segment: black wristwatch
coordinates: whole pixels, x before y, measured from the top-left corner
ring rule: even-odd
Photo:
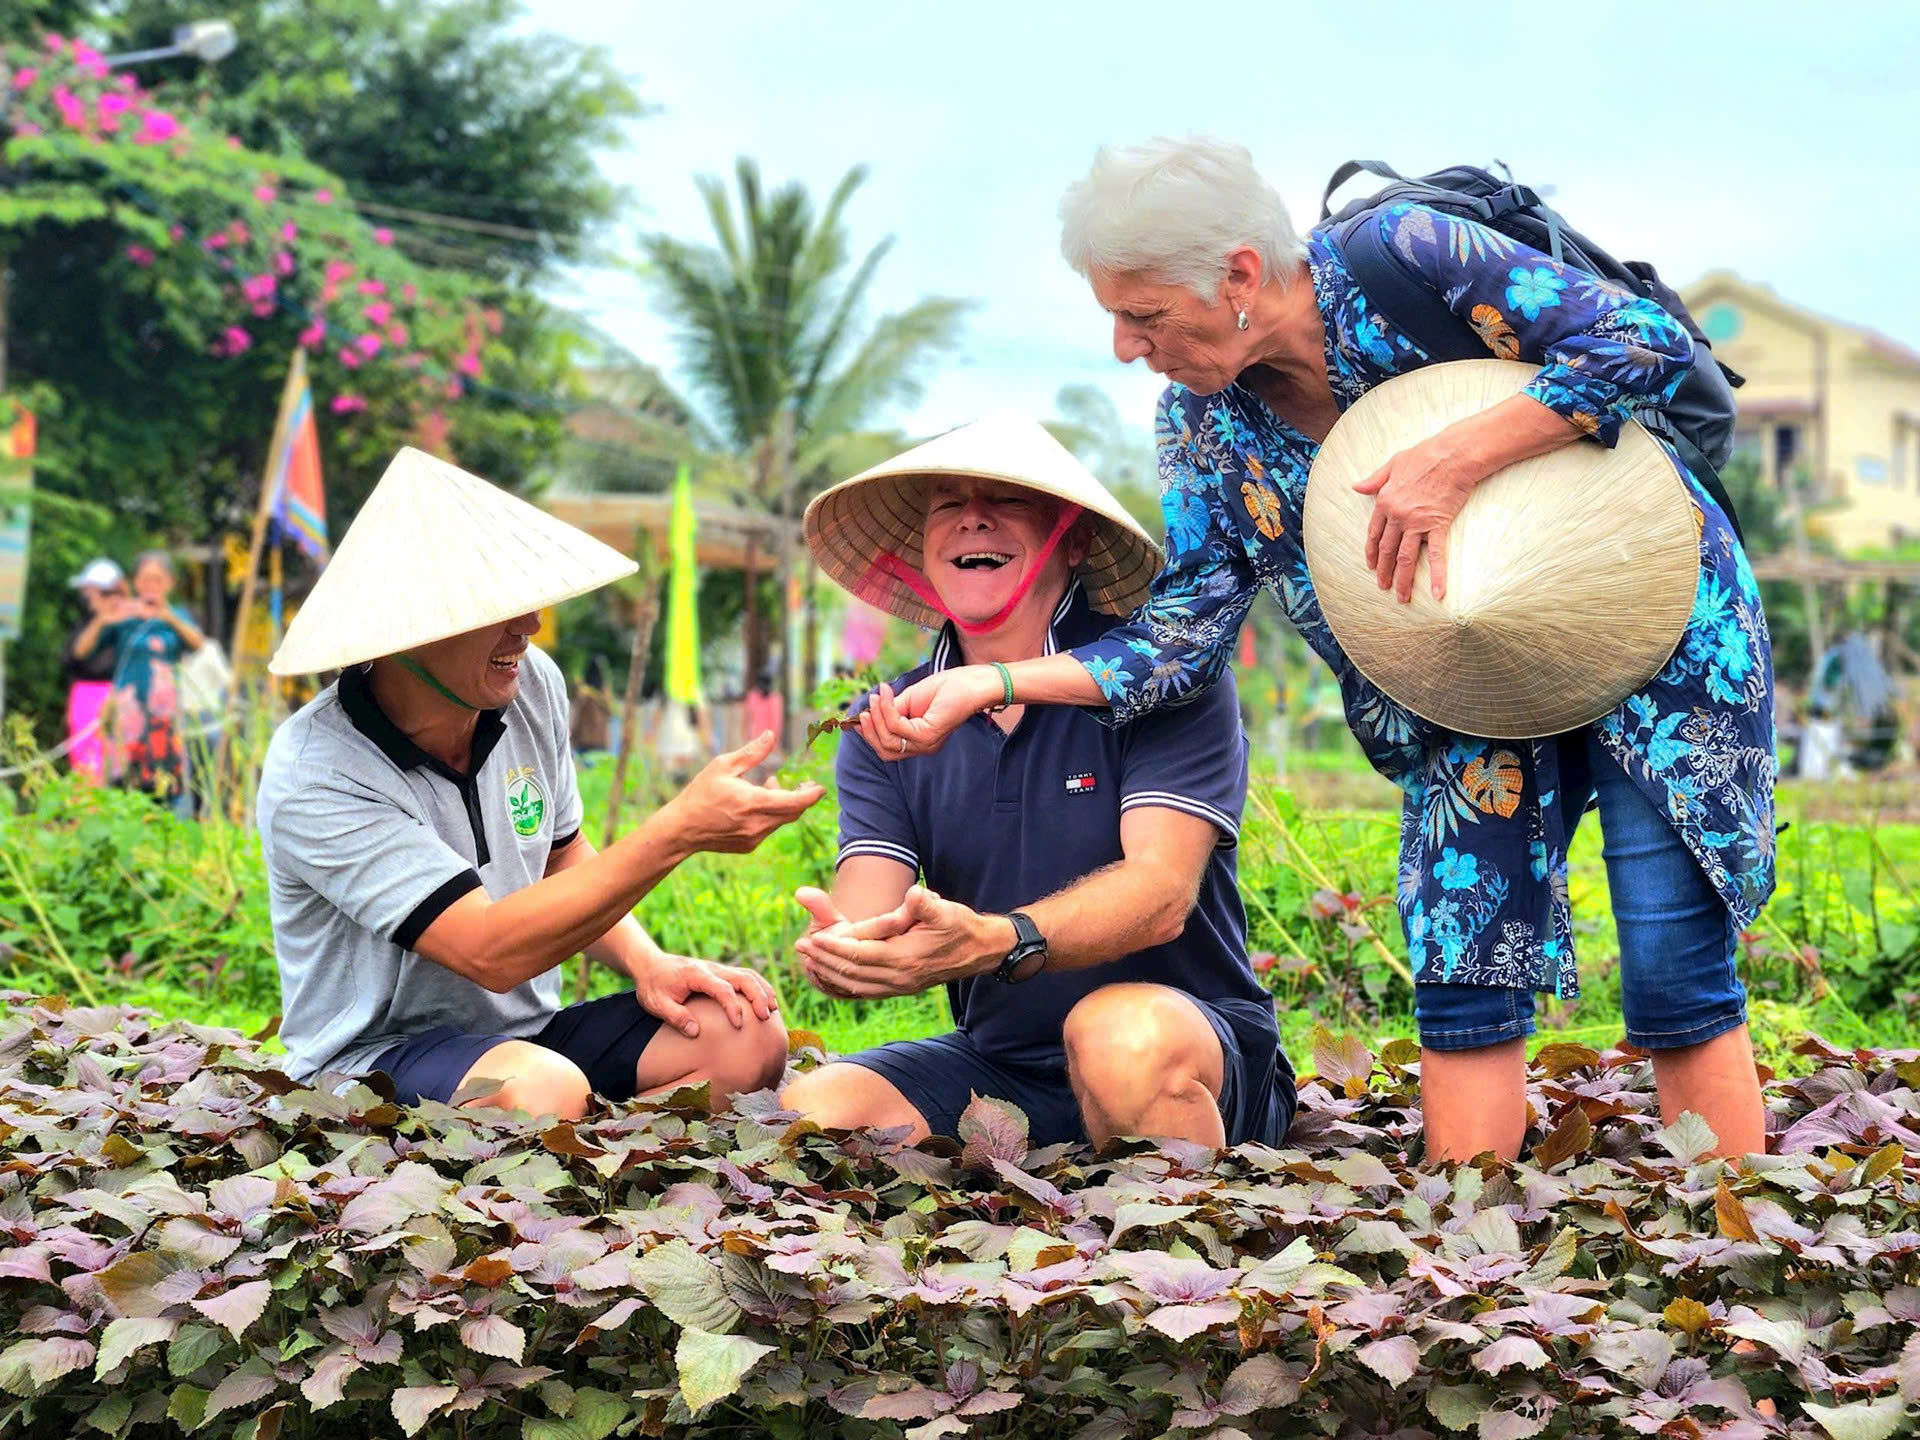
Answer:
[[[1048,955],[1048,943],[1030,917],[1021,912],[1008,912],[1005,917],[1012,923],[1016,936],[1015,944],[993,973],[993,978],[1004,984],[1015,984],[1029,979],[1044,969]]]

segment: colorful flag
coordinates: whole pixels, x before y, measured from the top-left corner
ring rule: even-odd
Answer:
[[[290,540],[317,563],[324,564],[329,556],[325,503],[318,438],[311,393],[307,378],[304,349],[296,349],[283,397],[270,452],[268,481],[273,497],[272,520],[277,541]]]
[[[677,703],[702,705],[697,604],[696,526],[688,467],[682,464],[676,476],[670,524],[670,547],[671,573],[668,599],[664,683],[667,696]]]
[[[0,643],[19,635],[26,588],[32,493],[32,462],[36,446],[35,420],[32,413],[15,404],[15,418],[0,456]]]

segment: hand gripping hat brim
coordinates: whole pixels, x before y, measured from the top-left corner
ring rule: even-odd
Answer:
[[[936,476],[987,478],[1023,487],[1081,507],[1093,526],[1089,554],[1077,571],[1095,609],[1113,615],[1129,615],[1143,603],[1163,560],[1159,546],[1092,473],[1034,419],[1014,413],[987,417],[934,438],[821,493],[808,506],[804,519],[805,537],[817,564],[838,584],[862,600],[922,627],[936,628],[944,617],[896,576],[875,570],[875,560],[892,552],[914,571],[924,571],[925,482]]]
[[[1538,372],[1534,365],[1490,359],[1427,366],[1386,382],[1361,397],[1337,422],[1313,463],[1304,508],[1304,541],[1314,589],[1335,638],[1363,675],[1418,716],[1464,735],[1519,739],[1552,736],[1604,717],[1659,672],[1674,653],[1691,615],[1700,573],[1698,513],[1671,457],[1643,427],[1629,421],[1612,451],[1584,439],[1502,470],[1478,484],[1450,531],[1445,599],[1432,599],[1427,552],[1422,551],[1410,604],[1379,588],[1363,557],[1374,499],[1353,490],[1392,456],[1519,392]]]
[[[400,450],[341,541],[268,666],[272,674],[286,676],[332,670],[398,653],[540,610],[636,572],[635,561],[509,493],[436,457],[410,447]]]

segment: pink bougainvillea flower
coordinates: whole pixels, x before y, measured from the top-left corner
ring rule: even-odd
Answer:
[[[411,303],[416,299],[417,288],[411,281],[402,286],[401,295],[405,302]]]
[[[274,185],[262,184],[254,189],[254,196],[262,205],[272,205],[277,199],[278,193]]]
[[[370,359],[377,355],[382,347],[383,341],[379,335],[372,333],[366,333],[359,336],[354,342],[355,346],[364,357]]]
[[[130,95],[139,96],[141,93],[132,75],[123,74],[114,81],[116,88]]]
[[[154,264],[157,258],[155,252],[150,248],[136,244],[127,246],[126,255],[129,261],[141,267],[148,267]]]
[[[227,233],[235,244],[244,245],[248,243],[250,236],[250,231],[244,222],[236,220],[227,227]]]
[[[246,278],[242,283],[242,292],[249,301],[257,302],[273,297],[277,288],[277,280],[270,274],[260,274]]]
[[[295,261],[291,252],[284,250],[276,252],[272,258],[275,273],[282,277],[291,276],[295,268]]]
[[[404,367],[410,369],[420,368],[424,362],[425,356],[417,351],[407,355],[402,362]]]
[[[318,346],[324,339],[327,333],[325,321],[315,320],[300,332],[296,340],[299,345],[310,349]]]
[[[12,86],[17,90],[25,90],[31,87],[36,81],[38,77],[38,70],[33,67],[23,67],[13,73]]]
[[[496,336],[502,334],[503,322],[502,313],[497,309],[489,307],[482,312],[485,321],[492,334]]]
[[[448,382],[445,386],[443,392],[446,398],[457,400],[463,395],[464,391],[462,383],[456,379]]]
[[[410,336],[407,328],[404,324],[396,323],[389,327],[386,333],[388,342],[397,347],[403,347],[409,343]]]
[[[373,232],[373,238],[378,245],[388,246],[393,243],[394,235],[392,229],[385,227],[378,227]]]
[[[336,284],[352,275],[353,266],[337,260],[328,260],[325,270],[324,278],[327,284]]]
[[[384,283],[378,280],[370,279],[360,282],[358,289],[360,294],[371,296],[383,295],[385,291]]]
[[[84,73],[90,75],[105,75],[106,69],[102,54],[78,39],[71,42],[69,53],[73,64]]]
[[[337,353],[338,360],[345,368],[352,369],[358,368],[362,361],[361,355],[354,349],[347,347],[342,347]]]
[[[337,394],[332,400],[330,408],[336,414],[347,414],[366,410],[367,402],[363,397],[349,393]]]
[[[365,306],[363,313],[366,319],[375,326],[385,326],[391,318],[392,306],[386,301],[376,301]]]
[[[456,361],[456,367],[462,374],[474,377],[478,377],[481,373],[481,365],[479,355],[475,352],[470,350],[461,354]]]
[[[62,118],[63,122],[71,128],[84,130],[87,126],[87,115],[85,107],[69,88],[63,85],[55,88],[52,93],[52,99]]]
[[[185,232],[183,226],[177,223],[170,226],[168,232],[170,241],[176,243],[184,237]]]
[[[145,145],[161,144],[173,139],[179,132],[179,124],[170,113],[158,110],[148,110],[141,118],[141,128],[133,137],[135,143]]]
[[[107,133],[114,133],[118,131],[121,117],[132,105],[132,101],[123,94],[109,92],[100,96],[97,103],[100,130]]]
[[[226,145],[229,149],[238,150],[242,148],[240,139],[236,136],[228,136],[225,141]]]
[[[314,192],[313,198],[317,204],[326,205],[331,203],[334,197],[330,189],[323,188]]]
[[[230,326],[225,331],[216,349],[221,353],[229,355],[237,355],[251,348],[252,338],[248,331],[240,327]]]
[[[229,243],[228,236],[222,232],[217,232],[203,239],[203,248],[211,251],[223,248]]]
[[[55,33],[50,32],[44,38],[45,48],[52,53],[63,53],[67,44],[63,37]]]
[[[30,137],[37,136],[43,133],[39,126],[31,123],[20,123],[15,130],[20,137]]]
[[[282,225],[280,233],[282,240],[288,243],[295,241],[298,235],[298,227],[294,222],[288,221]]]

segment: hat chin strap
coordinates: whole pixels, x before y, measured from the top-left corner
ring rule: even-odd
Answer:
[[[469,703],[453,692],[409,655],[401,654],[392,657],[400,667],[424,683],[442,698],[466,711],[478,712],[483,708]]]
[[[867,602],[885,610],[890,590],[889,581],[899,581],[923,602],[967,634],[982,634],[998,629],[1012,616],[1040,575],[1066,533],[1084,512],[1081,506],[1066,503],[1034,562],[1005,605],[994,615],[979,623],[962,620],[946,607],[924,574],[904,561],[895,551],[884,552],[870,565],[855,587],[855,594]]]

